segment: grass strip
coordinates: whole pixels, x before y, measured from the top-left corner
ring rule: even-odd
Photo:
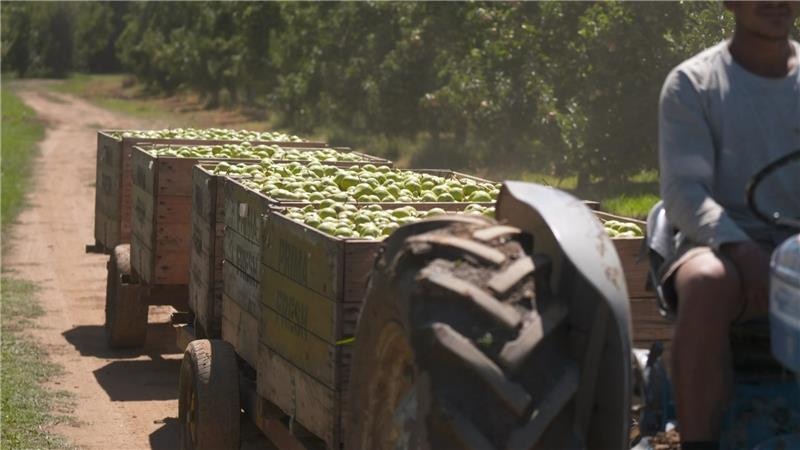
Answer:
[[[70,448],[63,438],[47,431],[48,427],[65,420],[70,420],[67,416],[53,414],[55,408],[67,412],[70,399],[68,393],[44,389],[42,384],[61,373],[61,368],[48,360],[47,353],[25,332],[35,325],[33,320],[44,313],[36,299],[36,288],[34,284],[4,275],[0,281],[0,306],[2,317],[2,345],[0,343],[2,371],[0,378],[2,408],[0,418],[3,448],[15,449]]]
[[[30,182],[31,161],[37,150],[36,143],[44,136],[44,127],[37,118],[35,112],[21,101],[11,90],[4,85],[0,94],[2,117],[2,130],[0,138],[0,219],[4,236],[6,229],[14,220],[24,204],[24,195]]]

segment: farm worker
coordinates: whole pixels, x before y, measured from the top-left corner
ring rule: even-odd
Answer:
[[[722,2],[735,17],[734,37],[707,49],[676,67],[667,77],[660,95],[659,148],[662,194],[668,219],[680,230],[676,238],[677,256],[664,264],[661,279],[677,315],[674,338],[673,379],[682,449],[718,449],[721,420],[732,390],[730,324],[765,317],[768,311],[768,279],[770,251],[789,235],[762,223],[746,207],[745,194],[747,180],[762,166],[800,147],[800,45],[789,36],[800,6],[798,2],[778,2]],[[800,174],[784,171],[764,187],[764,210],[800,213]]]

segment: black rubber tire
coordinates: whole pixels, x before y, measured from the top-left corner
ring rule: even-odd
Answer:
[[[469,223],[458,221],[437,229],[415,229],[414,223],[386,240],[386,250],[377,263],[358,322],[349,387],[350,400],[345,449],[351,450],[379,450],[400,448],[455,449],[531,449],[574,448],[581,445],[573,432],[573,399],[579,379],[578,366],[569,354],[565,306],[554,299],[549,288],[549,260],[532,254],[534,240],[528,235],[488,220]],[[404,359],[402,345],[395,344],[399,332],[413,353],[405,368],[385,369]],[[541,325],[541,337],[530,332],[537,323]]]
[[[116,247],[107,264],[107,287],[105,309],[105,327],[108,345],[112,348],[137,348],[145,345],[148,315],[148,305],[140,297],[140,287],[133,276],[130,263],[130,244],[124,244]]]
[[[200,339],[190,342],[185,351],[181,366],[179,380],[179,417],[181,448],[187,450],[205,450],[238,449],[240,445],[240,426],[241,412],[239,392],[239,380],[237,359],[233,347],[225,341]]]

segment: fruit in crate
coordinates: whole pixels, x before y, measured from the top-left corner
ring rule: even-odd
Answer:
[[[420,202],[439,203],[459,202],[456,197],[460,195],[463,203],[487,203],[496,201],[500,185],[490,182],[484,182],[453,174],[442,176],[429,173],[392,169],[387,166],[376,166],[369,164],[344,168],[324,165],[318,162],[303,164],[296,162],[284,164],[274,164],[263,162],[259,164],[219,164],[214,172],[237,177],[242,184],[277,200],[286,200],[318,202],[323,199],[330,199],[340,202],[369,203],[416,203]],[[470,191],[468,196],[462,193]]]
[[[247,141],[240,144],[206,145],[172,145],[151,147],[145,150],[154,156],[219,159],[258,159],[268,161],[280,160],[285,161],[352,162],[364,161],[364,156],[354,152],[339,151],[331,148],[311,149],[284,148],[277,145],[267,145],[263,144],[253,145]]]
[[[608,235],[613,238],[632,238],[645,236],[641,228],[638,224],[630,222],[625,222],[611,219],[604,221],[603,224],[605,230]]]
[[[191,128],[169,128],[171,129],[151,130],[118,130],[106,132],[113,138],[117,140],[124,138],[169,139],[225,140],[254,141],[295,142],[301,142],[304,140],[297,136],[284,133],[265,131],[264,132],[245,130],[239,130],[216,128],[199,129]]]
[[[428,210],[419,210],[410,205],[401,207],[383,209],[380,205],[360,206],[349,203],[339,203],[328,199],[316,204],[308,205],[304,207],[291,207],[286,209],[284,213],[288,218],[298,221],[327,234],[342,238],[383,239],[400,226],[409,223],[442,214],[448,213],[439,207]],[[455,213],[481,215],[488,217],[494,217],[494,207],[489,207],[477,204],[469,204],[463,209]]]

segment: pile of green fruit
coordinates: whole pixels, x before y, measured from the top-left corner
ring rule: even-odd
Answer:
[[[365,161],[365,157],[359,153],[338,151],[331,148],[284,148],[277,145],[267,145],[263,144],[253,145],[247,141],[239,144],[176,146],[170,145],[149,147],[146,151],[154,156],[162,156],[190,158],[237,159],[248,159],[296,161],[347,162],[356,162]]]
[[[292,142],[301,142],[304,140],[296,136],[278,132],[262,132],[246,130],[239,130],[216,128],[199,129],[191,128],[169,128],[171,129],[153,130],[135,130],[113,131],[107,132],[111,137],[117,140],[124,138],[171,139],[221,140],[257,141]]]
[[[327,198],[318,204],[310,205],[300,208],[293,207],[287,208],[284,214],[289,218],[305,224],[327,234],[342,238],[383,239],[396,230],[399,226],[426,218],[448,213],[441,208],[434,208],[426,211],[418,210],[410,205],[392,209],[384,209],[378,205],[357,206],[349,203],[339,203]],[[494,207],[488,207],[477,204],[468,204],[460,213],[494,217]]]
[[[239,176],[242,184],[249,188],[263,193],[269,197],[278,200],[319,202],[325,199],[331,199],[340,202],[355,202],[366,203],[386,202],[417,203],[421,202],[442,203],[458,202],[475,203],[487,203],[496,201],[500,185],[490,182],[483,182],[463,177],[453,176],[443,177],[437,175],[368,164],[343,168],[315,163],[305,165],[295,162],[284,164],[261,163],[257,165],[235,164],[219,164],[214,173]]]
[[[614,220],[608,220],[603,222],[603,225],[606,232],[611,238],[628,238],[643,237],[644,234],[640,226],[634,223]]]

